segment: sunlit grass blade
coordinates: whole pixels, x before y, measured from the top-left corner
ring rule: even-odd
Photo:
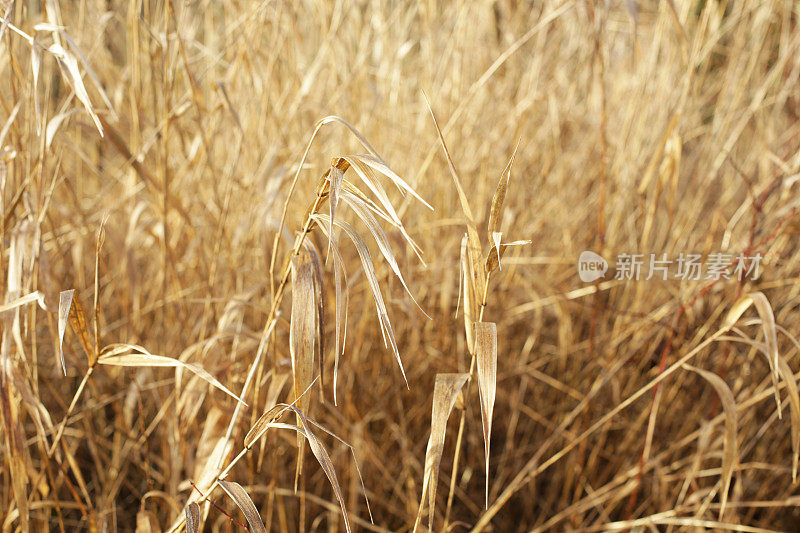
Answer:
[[[343,221],[337,220],[334,224],[344,230],[355,246],[361,260],[364,273],[371,290],[381,328],[385,345],[390,348],[399,366],[405,382],[408,386],[405,372],[391,325],[381,292],[369,250],[363,238],[353,227]],[[322,214],[318,214],[313,217],[320,223],[320,227],[327,227],[328,217]]]
[[[367,227],[376,242],[381,253],[389,266],[400,281],[403,287],[417,307],[424,313],[407,285],[390,245],[387,237],[380,225],[367,207],[359,198],[347,192],[342,192],[342,200],[346,202]]]
[[[222,384],[208,372],[196,365],[165,356],[152,354],[141,346],[121,343],[107,346],[101,354],[97,362],[102,365],[111,366],[134,367],[170,367],[183,368],[195,374],[213,386],[240,402],[246,405],[246,403]]]

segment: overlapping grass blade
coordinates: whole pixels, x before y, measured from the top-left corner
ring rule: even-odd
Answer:
[[[408,287],[403,277],[398,264],[387,237],[380,225],[364,202],[357,197],[345,191],[342,194],[342,200],[346,202],[356,214],[366,225],[376,242],[381,253],[400,282],[416,306],[424,313]]]
[[[65,78],[73,90],[77,98],[81,102],[94,123],[96,128],[101,136],[104,134],[103,127],[94,109],[83,82],[78,63],[74,55],[59,44],[56,43],[46,48],[57,60],[62,69]]]
[[[327,477],[333,489],[339,503],[347,532],[351,533],[351,528],[342,491],[330,456],[314,433],[311,429],[312,421],[295,405],[283,404],[277,404],[262,415],[251,428],[244,440],[245,449],[251,448],[255,442],[271,428],[290,429],[305,437],[311,450]],[[298,421],[298,426],[277,422],[277,420],[287,411],[294,412]],[[315,426],[322,428],[318,423],[312,422]],[[323,428],[325,432],[335,436],[334,434]],[[337,437],[340,441],[345,442]]]
[[[462,184],[462,180],[451,157],[444,138],[432,109],[426,97],[426,102],[430,111],[439,140],[446,158],[451,175],[455,183],[463,213],[468,237],[468,255],[471,263],[470,278],[475,294],[483,296],[485,283],[484,270],[484,261],[482,257],[482,247],[474,216]]]
[[[355,246],[361,260],[364,273],[371,290],[383,336],[384,344],[390,348],[400,368],[404,381],[408,387],[408,382],[388,315],[382,296],[370,253],[365,241],[353,227],[345,222],[338,220],[333,224],[344,230]],[[329,217],[323,214],[317,214],[312,217],[319,223],[321,228],[327,228]]]
[[[760,318],[767,348],[766,356],[769,364],[775,399],[778,411],[778,418],[782,417],[781,403],[778,386],[779,376],[779,356],[776,327],[774,316],[771,306],[763,293],[756,291],[743,296],[731,307],[726,316],[723,327],[727,329],[731,328],[751,305],[755,306]]]

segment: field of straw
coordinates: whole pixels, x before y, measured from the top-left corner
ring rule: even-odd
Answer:
[[[800,4],[792,0],[558,0],[538,1],[0,0],[0,531],[186,532],[515,531],[798,531],[800,427],[800,219]],[[688,257],[702,269],[687,277]]]

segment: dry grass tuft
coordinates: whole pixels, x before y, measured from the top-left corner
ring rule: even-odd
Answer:
[[[0,0],[0,531],[415,531],[794,531],[800,518],[797,473],[800,460],[799,324],[800,320],[800,6],[791,0],[589,1],[355,2]],[[584,250],[607,259],[605,279],[581,282],[575,265]],[[692,257],[729,273],[680,278],[676,262]],[[643,254],[640,281],[625,280],[621,254]],[[738,280],[739,256],[759,259],[760,270]],[[648,267],[664,257],[673,261],[668,277]]]

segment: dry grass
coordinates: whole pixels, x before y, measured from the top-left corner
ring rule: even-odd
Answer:
[[[378,2],[0,0],[0,185],[2,268],[0,371],[0,512],[2,531],[353,531],[565,531],[794,531],[799,520],[796,475],[800,447],[798,210],[800,196],[800,6],[791,0]],[[613,281],[617,254],[709,254],[763,255],[759,279]],[[595,250],[613,263],[604,281],[581,283],[575,265],[582,250]]]

